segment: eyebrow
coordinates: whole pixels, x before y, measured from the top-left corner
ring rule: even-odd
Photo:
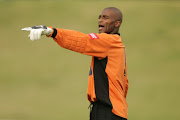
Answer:
[[[99,15],[99,20],[101,17],[106,18],[111,18],[107,15]]]

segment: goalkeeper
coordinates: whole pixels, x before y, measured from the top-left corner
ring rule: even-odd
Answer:
[[[73,51],[92,56],[92,61],[90,67],[88,85],[87,96],[92,106],[90,114],[90,120],[128,120],[128,107],[126,99],[129,83],[128,85],[127,71],[126,54],[125,47],[120,36],[119,29],[122,22],[122,14],[120,10],[114,7],[108,7],[103,10],[99,16],[98,24],[99,34],[92,33],[88,34],[85,34],[77,31],[69,30],[58,28],[47,27],[43,25],[21,29],[26,31],[30,31],[29,36],[31,40],[36,40],[40,39],[41,35],[45,35],[48,37],[53,37],[54,41],[62,47]]]

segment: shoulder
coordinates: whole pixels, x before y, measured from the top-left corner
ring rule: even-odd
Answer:
[[[101,33],[99,34],[95,34],[98,36],[102,38],[117,39],[121,37],[120,36],[116,34],[109,34],[105,33]]]
[[[96,35],[98,36],[98,37],[102,39],[109,40],[113,42],[122,42],[121,38],[122,37],[117,34],[109,34],[105,33],[101,33]]]

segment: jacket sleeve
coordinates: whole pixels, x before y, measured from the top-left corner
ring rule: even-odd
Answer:
[[[61,47],[77,52],[87,55],[98,57],[102,57],[102,58],[106,57],[110,48],[112,44],[113,39],[112,35],[110,35],[105,33],[97,34],[92,33],[90,34],[85,34],[77,31],[61,29],[59,28],[57,29],[53,28],[54,32],[49,36],[47,37],[53,37],[54,41],[58,43]]]

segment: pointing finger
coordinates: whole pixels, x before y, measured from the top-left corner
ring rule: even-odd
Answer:
[[[25,27],[27,28],[23,28],[20,30],[25,31],[31,31],[33,29],[30,27]]]

